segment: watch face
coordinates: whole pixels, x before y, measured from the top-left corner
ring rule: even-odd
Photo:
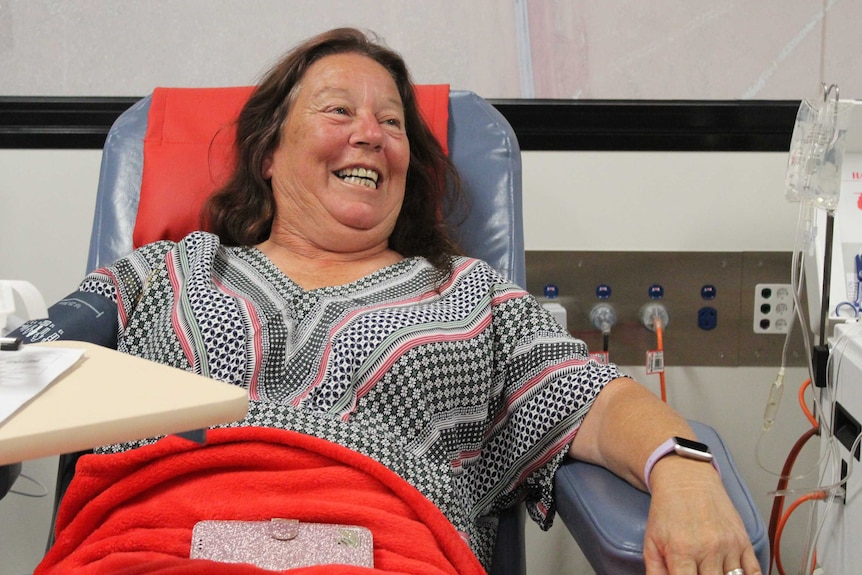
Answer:
[[[674,450],[678,455],[702,461],[711,461],[713,457],[707,445],[696,441],[679,437],[675,438],[676,444]]]
[[[709,448],[706,444],[696,441],[680,437],[675,437],[677,444],[684,448],[691,449],[702,452],[710,452]]]

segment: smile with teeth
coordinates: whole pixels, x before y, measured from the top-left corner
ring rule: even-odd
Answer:
[[[378,172],[373,170],[359,167],[360,168],[349,168],[335,171],[335,175],[348,183],[360,185],[375,189],[376,189],[379,176]]]

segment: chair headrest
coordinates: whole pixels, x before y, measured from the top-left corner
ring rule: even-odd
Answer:
[[[254,90],[253,86],[216,88],[156,88],[152,94],[144,143],[144,156],[140,198],[133,236],[134,248],[165,238],[177,241],[192,231],[201,229],[201,210],[206,199],[226,181],[233,169],[234,123],[242,107]],[[420,112],[431,130],[448,154],[449,85],[417,85],[415,91]]]

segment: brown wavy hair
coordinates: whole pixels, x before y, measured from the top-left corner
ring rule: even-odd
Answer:
[[[352,28],[338,28],[304,41],[278,61],[263,78],[241,111],[236,123],[236,167],[228,182],[207,201],[202,215],[207,227],[227,245],[257,245],[269,237],[275,213],[275,204],[270,181],[264,178],[262,166],[265,158],[279,146],[281,128],[295,99],[296,88],[311,65],[326,56],[345,53],[356,53],[377,61],[390,73],[396,84],[404,107],[406,133],[410,143],[410,156],[403,204],[389,241],[389,247],[405,257],[424,256],[439,270],[449,271],[450,255],[461,253],[444,223],[446,213],[461,199],[460,181],[453,165],[432,133],[421,117],[409,72],[401,56],[383,45],[374,37]]]

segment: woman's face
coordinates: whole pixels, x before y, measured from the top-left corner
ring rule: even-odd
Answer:
[[[368,57],[353,53],[326,56],[313,64],[301,80],[281,131],[280,146],[264,161],[264,176],[271,179],[276,205],[273,233],[285,232],[324,250],[339,252],[360,251],[386,245],[399,213],[404,196],[410,153],[401,98],[394,80],[385,68]]]

